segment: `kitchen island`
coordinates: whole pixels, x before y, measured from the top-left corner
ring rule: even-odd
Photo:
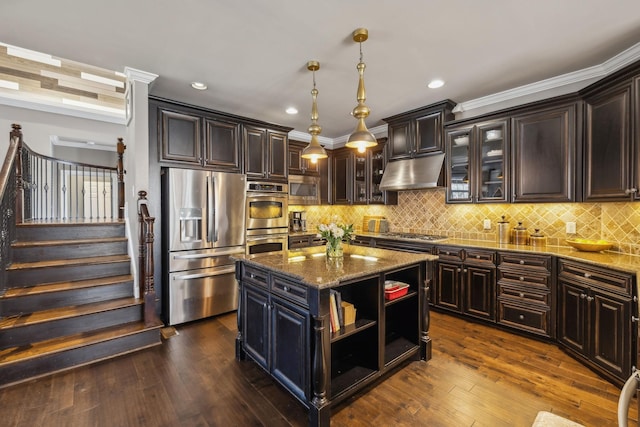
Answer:
[[[242,360],[248,357],[259,365],[309,409],[309,424],[313,426],[329,426],[330,408],[409,360],[429,360],[431,356],[431,342],[429,336],[429,307],[427,299],[433,271],[432,261],[438,257],[428,254],[416,254],[346,245],[343,258],[326,258],[324,246],[255,257],[236,256],[236,275],[240,289],[240,301],[238,311],[238,335],[236,341],[236,359]],[[407,286],[406,293],[385,297],[385,284]],[[336,320],[337,310],[330,309],[335,300],[342,300],[348,307]],[[355,322],[350,324],[346,310],[355,309]]]

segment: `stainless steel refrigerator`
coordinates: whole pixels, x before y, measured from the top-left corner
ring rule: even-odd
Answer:
[[[163,183],[163,194],[165,229],[168,234],[165,238],[167,251],[166,258],[168,279],[165,284],[164,299],[165,320],[172,325],[207,317],[237,309],[238,293],[234,262],[229,256],[245,252],[245,215],[246,175],[196,170],[169,168],[164,170]]]

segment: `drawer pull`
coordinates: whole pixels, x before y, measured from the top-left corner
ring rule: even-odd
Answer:
[[[480,255],[476,255],[476,259],[480,259],[482,257]]]
[[[289,292],[289,288],[287,286],[283,286],[283,291],[285,292]]]
[[[524,320],[524,315],[522,314],[520,314],[519,317],[520,320]]]
[[[465,273],[469,272],[468,271],[466,268],[462,271]]]
[[[449,251],[445,251],[446,256],[447,255],[450,255],[450,252]]]
[[[520,276],[519,279],[520,281],[524,281],[526,279],[522,276]]]
[[[639,317],[631,316],[631,321],[634,322],[634,323],[639,321],[640,319]]]
[[[520,260],[519,262],[521,265],[525,264],[525,261],[524,260]]]
[[[526,297],[525,296],[525,294],[521,292],[520,294],[519,292],[519,296],[522,298]]]
[[[586,278],[590,278],[591,276],[591,274],[589,273],[584,273],[584,277]]]

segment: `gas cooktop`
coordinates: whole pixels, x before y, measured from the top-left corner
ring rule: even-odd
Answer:
[[[417,240],[424,241],[437,242],[442,241],[447,239],[447,236],[435,235],[422,234],[414,233],[392,232],[385,233],[381,233],[380,237],[397,238],[409,240]]]

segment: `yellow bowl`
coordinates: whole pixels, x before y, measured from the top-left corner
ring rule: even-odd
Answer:
[[[569,245],[581,251],[590,251],[588,252],[601,251],[606,250],[611,248],[613,244],[607,241],[603,240],[596,240],[577,238],[579,239],[567,240],[566,241]]]

